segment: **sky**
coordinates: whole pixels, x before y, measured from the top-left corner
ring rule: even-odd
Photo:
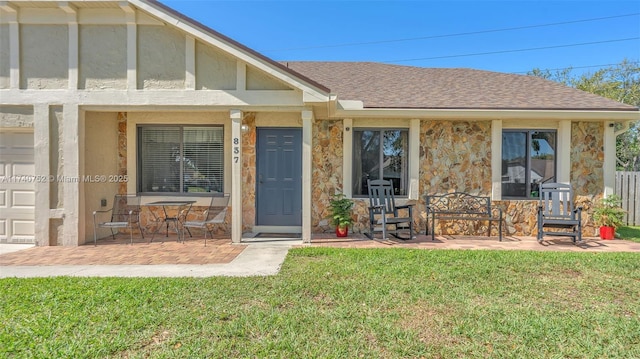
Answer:
[[[369,61],[411,66],[449,68],[469,68],[523,74],[535,68],[556,70],[571,67],[575,73],[589,73],[627,59],[637,62],[640,58],[640,1],[591,0],[522,1],[518,0],[486,1],[457,0],[441,1],[431,0],[417,1],[260,1],[160,0],[164,4],[276,61]]]

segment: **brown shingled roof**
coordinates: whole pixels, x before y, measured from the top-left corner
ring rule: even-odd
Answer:
[[[287,67],[326,86],[342,100],[363,100],[365,108],[463,109],[519,109],[542,110],[587,110],[638,111],[637,107],[621,103],[537,77],[459,68],[425,68],[368,62],[281,62]]]

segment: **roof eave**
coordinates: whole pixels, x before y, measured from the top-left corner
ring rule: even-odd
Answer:
[[[556,120],[561,119],[599,121],[633,121],[640,120],[640,109],[631,110],[613,109],[517,109],[482,109],[460,108],[435,108],[427,109],[405,108],[344,108],[340,106],[331,113],[331,118],[417,118],[450,119],[485,120],[508,119],[523,119]]]

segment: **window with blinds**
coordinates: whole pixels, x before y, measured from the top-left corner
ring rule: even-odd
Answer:
[[[222,127],[158,126],[138,126],[138,192],[152,192],[185,193],[210,192],[223,192],[223,179],[224,163],[223,142],[224,136]]]

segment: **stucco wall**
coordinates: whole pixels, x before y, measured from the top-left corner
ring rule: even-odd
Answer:
[[[84,176],[113,175],[118,174],[118,157],[113,155],[117,152],[118,140],[118,120],[117,113],[87,112],[85,116],[85,147]],[[114,196],[117,192],[118,184],[114,182],[100,183],[86,182],[84,186],[85,196],[85,242],[93,241],[93,211],[111,208]],[[110,234],[110,230],[99,230],[99,238]],[[101,199],[107,199],[108,206],[103,207],[99,204]]]
[[[0,89],[5,89],[10,87],[10,61],[9,52],[10,46],[9,41],[9,25],[5,24],[0,24]]]
[[[138,76],[137,87],[140,89],[183,89],[185,86],[185,35],[182,33],[168,26],[138,26],[137,32],[138,38]]]
[[[246,82],[247,90],[287,90],[292,89],[285,84],[267,75],[267,74],[249,66],[247,66],[246,77]]]
[[[260,112],[255,114],[255,125],[258,127],[301,127],[302,125],[301,117],[299,113],[291,113],[269,112]]]
[[[55,177],[61,176],[65,175],[64,171],[63,154],[64,142],[63,111],[62,106],[51,106],[49,116],[50,136],[49,141],[50,159],[50,174]],[[50,182],[50,205],[52,209],[60,208],[64,208],[64,188],[63,184],[56,181]]]
[[[125,26],[121,25],[81,25],[79,29],[79,55],[80,59],[79,78],[79,89],[126,89],[127,83],[127,31]]]
[[[49,146],[50,156],[49,161],[50,175],[56,177],[64,175],[63,156],[64,139],[63,128],[63,111],[62,106],[51,106],[49,110]],[[64,224],[63,219],[59,218],[49,219],[49,245],[62,245],[64,238]],[[53,181],[49,183],[50,189],[49,208],[54,209],[60,209],[64,208],[64,184]]]
[[[0,128],[30,128],[34,126],[33,106],[0,106]]]
[[[32,25],[24,24],[20,26],[20,60],[21,64],[20,73],[20,88],[25,89],[64,89],[68,87],[68,26],[64,25]]]
[[[196,90],[235,90],[237,78],[237,67],[235,58],[225,54],[218,50],[199,41],[196,41]]]

